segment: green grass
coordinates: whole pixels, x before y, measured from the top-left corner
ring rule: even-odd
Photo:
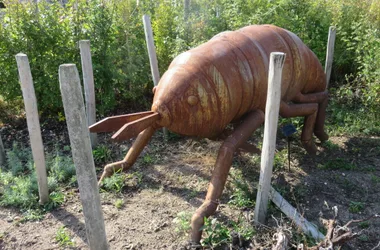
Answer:
[[[340,146],[334,143],[329,140],[324,142],[323,142],[322,146],[328,149],[329,150],[330,150],[334,151],[339,150],[340,147],[338,147]]]
[[[120,171],[119,171],[117,172],[116,172],[111,176],[109,178],[105,178],[102,183],[102,191],[105,191],[115,193],[120,193],[125,185],[126,175]]]
[[[109,148],[108,146],[104,145],[100,145],[95,149],[93,151],[93,156],[95,163],[100,164],[108,162],[112,160],[112,152]]]
[[[114,205],[117,209],[121,209],[124,205],[124,200],[122,199],[116,199],[114,203]]]
[[[243,176],[240,170],[232,169],[231,168],[230,174],[231,178],[230,185],[231,189],[231,193],[228,204],[235,206],[239,208],[250,208],[254,207],[256,198],[256,192],[258,192],[251,187],[255,186],[253,184],[248,182]]]
[[[36,176],[34,163],[31,154],[30,148],[24,148],[16,144],[14,144],[11,150],[7,151],[7,162],[5,168],[0,170],[0,206],[18,208],[24,214],[20,222],[31,220],[40,220],[43,216],[44,212],[51,210],[59,206],[65,202],[65,194],[61,191],[65,185],[76,185],[75,171],[75,167],[70,157],[61,154],[57,152],[46,155],[46,162],[48,174],[49,202],[43,206],[38,203],[38,185]]]
[[[335,170],[352,170],[357,169],[357,166],[349,162],[345,159],[339,158],[334,158],[336,159],[330,159],[323,165],[318,166],[324,169]]]
[[[351,201],[349,205],[349,211],[352,213],[358,213],[364,210],[365,206],[366,205],[362,202],[359,202]]]
[[[64,226],[61,226],[57,231],[55,237],[56,242],[62,247],[71,247],[75,246],[75,243],[68,232],[67,231]]]
[[[190,212],[182,211],[180,212],[179,212],[173,222],[175,225],[175,232],[176,232],[183,235],[189,232],[191,228],[191,219],[192,215]]]

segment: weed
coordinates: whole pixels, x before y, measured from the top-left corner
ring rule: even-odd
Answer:
[[[114,202],[114,205],[117,209],[121,209],[124,205],[124,200],[122,199],[118,199]]]
[[[55,239],[60,246],[62,247],[66,247],[75,246],[75,243],[68,232],[67,231],[64,226],[63,226],[59,228],[56,233]]]
[[[203,246],[209,246],[213,247],[218,246],[224,243],[231,241],[231,237],[230,232],[227,226],[217,220],[217,218],[205,218],[205,223],[202,229],[206,235],[201,242]]]
[[[339,158],[335,158],[337,159],[332,159],[327,162],[327,163],[322,166],[323,169],[340,170],[353,170],[357,168],[355,164],[350,163],[345,159]]]
[[[364,209],[365,205],[364,203],[360,202],[351,201],[349,205],[349,211],[352,213],[358,213],[362,211]]]
[[[125,183],[126,175],[121,172],[122,171],[116,171],[111,177],[104,179],[102,185],[102,189],[106,191],[116,193],[120,193],[125,185]]]
[[[182,211],[178,213],[176,218],[173,221],[173,222],[176,226],[175,225],[175,230],[176,232],[181,234],[185,234],[189,232],[191,228],[191,223],[190,225],[191,217],[192,217],[191,213],[184,211]]]
[[[93,153],[94,161],[97,163],[103,163],[111,161],[112,157],[112,151],[105,145],[99,145],[95,150],[94,148]]]

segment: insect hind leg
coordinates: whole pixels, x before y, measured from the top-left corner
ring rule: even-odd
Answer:
[[[312,155],[316,155],[317,149],[313,141],[313,132],[317,116],[318,109],[318,105],[317,103],[289,104],[282,101],[280,105],[280,115],[285,118],[304,116],[305,117],[304,121],[304,125],[302,130],[301,139],[303,145],[307,152]]]
[[[318,111],[316,120],[314,128],[314,133],[318,139],[322,142],[327,141],[329,137],[324,128],[326,114],[326,110],[328,102],[328,92],[326,89],[326,91],[314,93],[307,94],[303,94],[299,93],[294,99],[293,101],[299,103],[318,103]]]

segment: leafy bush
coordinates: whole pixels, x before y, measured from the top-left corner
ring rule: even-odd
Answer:
[[[332,78],[340,83],[345,82],[345,75],[351,75],[348,82],[360,96],[360,100],[368,109],[377,110],[380,102],[380,28],[380,1],[332,0],[266,0],[252,1],[240,0],[234,1],[220,0],[216,1],[192,0],[187,8],[183,1],[175,0],[142,1],[128,0],[95,1],[71,0],[63,7],[58,3],[48,3],[41,1],[37,4],[29,2],[21,3],[15,0],[8,0],[5,14],[0,20],[0,91],[6,101],[20,100],[21,93],[17,78],[17,71],[14,55],[21,51],[28,54],[32,70],[39,107],[43,114],[56,115],[63,112],[58,87],[58,66],[63,63],[74,62],[80,70],[79,52],[77,43],[81,39],[91,39],[91,46],[95,81],[97,106],[100,113],[110,112],[118,105],[122,106],[124,102],[133,103],[132,109],[141,109],[140,105],[145,105],[144,98],[150,91],[152,84],[142,22],[142,14],[150,14],[161,75],[165,71],[174,56],[206,41],[218,33],[227,30],[234,30],[250,24],[274,24],[294,32],[313,50],[320,60],[324,63],[328,29],[331,24],[337,27],[337,35]]]

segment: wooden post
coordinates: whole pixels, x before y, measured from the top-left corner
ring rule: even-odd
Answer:
[[[336,35],[336,28],[333,26],[332,25],[329,29],[328,42],[327,46],[326,59],[325,65],[326,83],[326,89],[328,89],[328,85],[329,85],[332,67],[334,50],[334,47]]]
[[[319,241],[323,240],[325,236],[321,233],[320,233],[316,227],[297,212],[296,208],[295,208],[291,205],[276,191],[271,187],[270,188],[270,198],[281,211],[289,218],[299,227],[307,234],[310,234],[315,240]]]
[[[44,204],[48,201],[49,197],[47,179],[44,150],[41,134],[37,104],[30,67],[27,55],[20,53],[16,55],[16,59],[18,67],[19,75],[26,113],[27,123],[34,162],[36,170],[37,176],[40,204]]]
[[[69,134],[72,151],[73,159],[76,168],[76,172],[82,206],[85,219],[87,239],[91,250],[101,250],[108,249],[103,216],[102,212],[95,168],[93,158],[89,131],[85,111],[84,104],[78,71],[74,64],[64,64],[59,67],[59,77],[60,87],[64,108]]]
[[[6,158],[5,151],[2,140],[1,135],[0,134],[0,166],[3,166],[6,162]]]
[[[153,35],[150,18],[149,15],[143,15],[143,21],[146,40],[149,57],[152,76],[154,84],[154,86],[157,86],[160,80],[160,76],[158,66],[157,58],[154,43]],[[166,141],[167,137],[167,129],[163,128],[164,138]]]
[[[87,121],[89,126],[96,122],[96,113],[95,94],[94,79],[93,74],[92,61],[90,47],[90,40],[80,40],[79,43],[81,58],[82,69],[83,77],[84,90],[85,94],[86,107]],[[97,133],[90,133],[91,144],[93,148],[97,146]]]
[[[267,98],[265,114],[265,119],[264,136],[261,159],[261,168],[256,203],[254,217],[255,215],[255,222],[264,223],[265,221],[271,184],[271,180],[274,157],[276,142],[276,134],[278,121],[279,109],[281,97],[281,84],[282,70],[285,59],[285,54],[278,52],[271,52],[270,57]]]

